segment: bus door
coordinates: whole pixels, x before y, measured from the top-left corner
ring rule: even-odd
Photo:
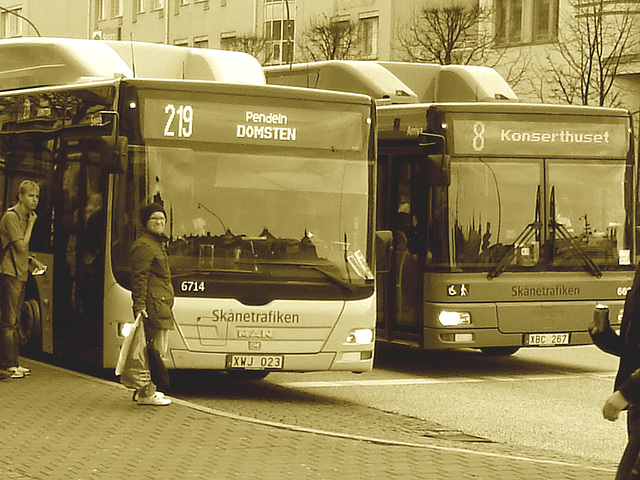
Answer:
[[[101,345],[104,259],[104,210],[105,184],[99,165],[99,148],[96,141],[84,140],[62,140],[58,154],[56,183],[58,190],[55,220],[54,263],[58,274],[54,283],[55,311],[54,342],[70,342],[80,345],[92,345],[97,348]]]
[[[378,230],[392,230],[394,237],[394,252],[389,273],[379,275],[379,323],[378,328],[384,330],[388,340],[395,338],[406,338],[412,341],[419,341],[422,322],[423,273],[425,260],[426,200],[427,196],[425,157],[417,154],[380,154],[378,165],[379,194],[378,205]]]

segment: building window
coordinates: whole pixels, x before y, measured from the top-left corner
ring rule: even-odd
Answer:
[[[174,45],[177,46],[184,47],[188,47],[188,39],[177,39],[175,40],[174,41]]]
[[[522,43],[522,0],[497,0],[496,4],[495,17],[496,38],[501,44]]]
[[[164,0],[151,0],[151,10],[156,10],[163,9],[164,7]]]
[[[194,38],[194,44],[193,44],[195,48],[209,48],[209,42],[208,37],[198,37]]]
[[[2,38],[20,37],[22,34],[22,19],[18,15],[22,15],[22,8],[14,8],[12,9],[6,9],[10,11],[3,11],[1,15],[2,25]]]
[[[501,44],[513,44],[542,43],[556,41],[558,32],[558,16],[559,0],[496,0],[495,7],[495,19],[496,39]]]
[[[559,6],[557,0],[535,0],[534,5],[533,20],[534,18],[533,32],[534,42],[543,42],[556,41],[558,34],[558,10]]]
[[[184,6],[189,4],[189,0],[178,0],[178,5],[180,6]]]
[[[116,18],[118,17],[122,17],[123,7],[123,0],[112,0],[112,17]]]
[[[264,22],[264,35],[267,42],[267,63],[273,65],[291,63],[294,57],[295,35],[295,5],[293,0],[267,0],[265,4]]]
[[[234,51],[237,43],[237,35],[236,31],[229,31],[227,32],[221,32],[220,37],[220,48],[224,50]]]
[[[135,9],[136,13],[144,13],[145,11],[145,0],[135,0]]]
[[[377,58],[378,22],[378,17],[359,18],[359,26],[360,42],[362,50],[362,54],[364,58]]]
[[[106,0],[95,0],[95,4],[96,8],[95,7],[96,20],[98,21],[105,20],[106,18]]]

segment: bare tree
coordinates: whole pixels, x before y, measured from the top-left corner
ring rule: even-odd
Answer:
[[[637,4],[612,2],[604,0],[572,0],[571,14],[562,24],[566,28],[560,33],[555,51],[547,55],[549,80],[553,96],[569,103],[577,103],[585,105],[594,104],[601,106],[620,106],[618,92],[613,88],[616,75],[625,61],[625,57],[629,56],[636,15],[640,12]]]
[[[358,29],[357,24],[350,21],[338,21],[324,16],[319,20],[316,18],[311,21],[309,27],[301,33],[301,45],[302,55],[305,59],[310,61],[333,60],[341,60],[352,59],[357,56],[357,47]]]
[[[271,49],[269,47],[267,39],[263,37],[248,35],[250,36],[238,36],[231,39],[224,39],[224,47],[228,50],[247,53],[260,60],[262,64],[267,64],[271,57]]]
[[[441,7],[423,7],[418,15],[414,16],[408,25],[399,31],[399,42],[411,61],[419,62],[438,63],[443,65],[456,64],[469,64],[481,62],[486,55],[487,51],[494,43],[494,39],[492,35],[484,33],[483,27],[490,19],[490,10],[481,7],[477,1],[470,4],[453,4]]]
[[[467,64],[493,67],[501,73],[509,85],[514,87],[525,77],[530,63],[530,52],[520,49],[507,55],[509,45],[504,42],[498,42],[496,36],[499,30],[488,28],[492,23],[492,9],[481,7],[477,0],[454,0],[448,4],[434,7],[423,7],[418,15],[414,15],[409,24],[400,27],[398,34],[398,41],[408,60],[415,62],[467,65]]]

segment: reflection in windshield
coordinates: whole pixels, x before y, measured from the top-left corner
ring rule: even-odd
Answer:
[[[631,243],[626,234],[625,198],[624,185],[625,165],[621,162],[591,162],[587,164],[574,162],[550,160],[542,161],[529,160],[509,161],[502,159],[452,162],[452,179],[449,191],[448,220],[450,236],[451,264],[456,269],[491,272],[492,277],[507,269],[588,270],[598,276],[600,269],[630,265]]]
[[[368,267],[361,252],[366,252],[367,208],[367,163],[363,160],[349,160],[336,156],[329,158],[271,157],[237,153],[203,152],[182,148],[146,147],[135,152],[139,168],[145,167],[150,189],[147,196],[163,203],[168,214],[169,253],[172,272],[178,276],[194,273],[222,273],[261,274],[274,279],[305,278],[312,276],[328,281],[328,275],[350,282],[361,283],[366,280]],[[363,267],[365,274],[357,268]]]

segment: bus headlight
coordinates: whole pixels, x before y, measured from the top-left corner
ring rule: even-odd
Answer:
[[[374,334],[372,329],[354,329],[347,335],[346,339],[346,343],[353,344],[363,345],[372,343],[374,338]]]
[[[118,326],[118,336],[123,337],[128,337],[130,333],[133,326],[133,323],[119,323]]]
[[[460,312],[442,311],[439,315],[439,322],[444,326],[448,326],[471,325],[471,315],[467,312]]]

